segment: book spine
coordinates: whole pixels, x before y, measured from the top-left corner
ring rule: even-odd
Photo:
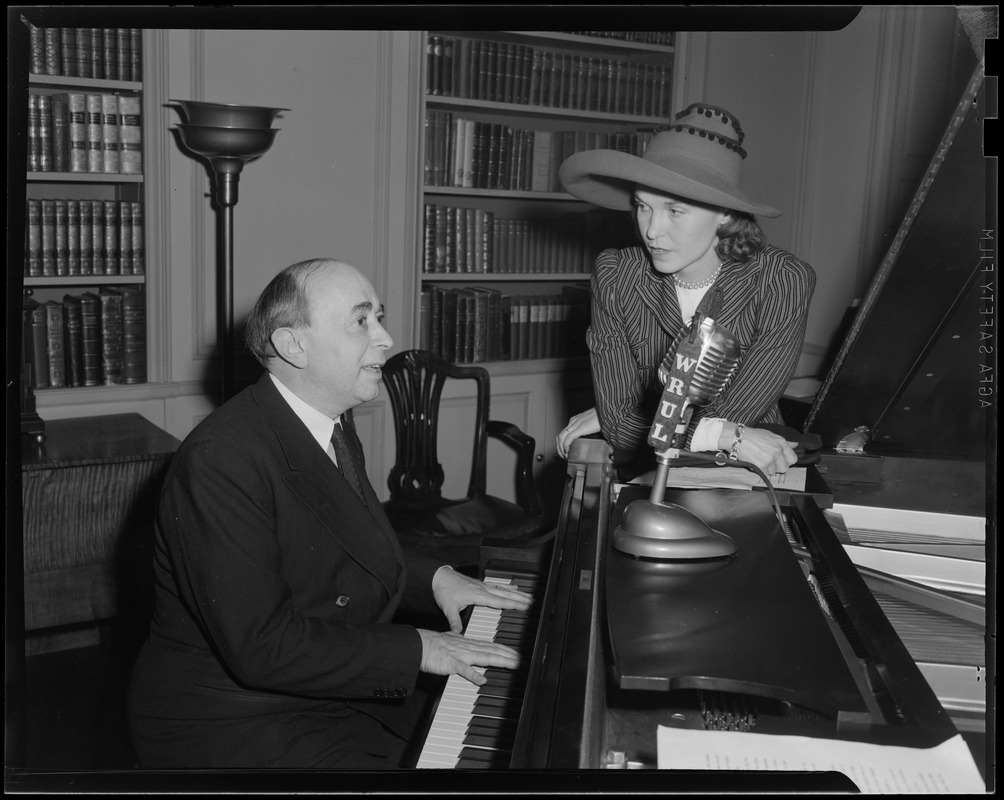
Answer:
[[[94,77],[93,72],[93,48],[92,37],[90,28],[77,28],[77,46],[78,68],[80,77],[89,79]]]
[[[146,334],[146,305],[144,292],[140,289],[128,287],[122,290],[123,353],[122,358],[122,382],[128,384],[146,383],[147,377]]]
[[[118,205],[118,238],[119,270],[120,274],[125,275],[133,274],[132,218],[132,201],[120,201]]]
[[[435,259],[435,220],[436,216],[435,211],[435,207],[429,203],[425,203],[423,207],[423,258],[422,267],[423,273],[430,273],[434,272]]]
[[[69,276],[68,220],[68,214],[67,203],[65,199],[55,199],[54,203],[55,227],[55,246],[56,276]]]
[[[26,264],[25,275],[32,277],[39,277],[43,276],[42,264],[41,201],[37,199],[27,199],[27,233]]]
[[[69,77],[79,77],[77,42],[77,33],[75,28],[71,27],[63,27],[59,29],[60,31],[60,53],[62,69],[62,75]]]
[[[49,368],[49,382],[50,388],[61,388],[66,386],[64,339],[63,310],[62,304],[56,301],[48,301],[45,305],[46,321],[47,349]]]
[[[122,295],[119,291],[104,287],[99,294],[101,305],[100,315],[101,329],[101,357],[103,384],[109,385],[122,383],[123,334]]]
[[[29,31],[29,70],[31,74],[38,75],[45,74],[46,70],[46,57],[45,34],[43,29],[26,20],[24,21]]]
[[[68,275],[73,276],[82,275],[80,240],[80,200],[68,199],[66,203],[67,215],[67,247]]]
[[[39,94],[31,92],[28,98],[28,130],[27,165],[28,171],[36,172],[41,170],[41,144],[39,136],[40,118]]]
[[[97,79],[103,79],[106,77],[104,65],[104,30],[101,28],[90,28],[90,33],[91,45],[90,49],[92,64],[92,76]]]
[[[62,74],[61,53],[61,41],[59,28],[51,27],[46,27],[44,31],[45,57],[45,74],[52,76],[58,76]]]
[[[143,206],[141,201],[131,201],[131,224],[132,270],[133,275],[145,275],[145,236]]]
[[[433,267],[431,271],[437,273],[445,273],[447,270],[447,252],[448,240],[447,227],[448,223],[447,214],[447,207],[442,205],[435,206],[435,250]]]
[[[63,299],[64,313],[66,376],[66,385],[71,388],[84,386],[83,357],[82,318],[81,303],[79,299],[66,294]]]
[[[426,92],[430,95],[437,96],[442,93],[440,83],[440,69],[439,65],[442,55],[442,45],[441,38],[437,35],[431,34],[427,36],[426,49]]]
[[[93,229],[92,202],[88,200],[81,200],[79,204],[80,221],[79,226],[81,275],[94,275]]]
[[[120,159],[120,172],[124,174],[142,174],[142,149],[141,106],[140,97],[132,95],[123,95],[118,98]]]
[[[32,321],[31,325],[34,373],[35,380],[34,389],[44,389],[49,387],[50,378],[48,360],[47,327],[47,313],[44,305],[35,303],[32,308]]]
[[[108,200],[103,202],[104,230],[104,275],[121,275],[120,264],[118,218],[118,206],[117,201]]]
[[[53,170],[52,127],[52,119],[51,96],[42,94],[38,98],[38,130],[39,152],[39,171],[48,172]]]
[[[41,232],[42,254],[42,276],[56,276],[56,218],[55,201],[51,199],[41,199]]]
[[[118,63],[117,36],[115,28],[104,28],[102,31],[102,48],[103,72],[105,78],[111,80],[118,78]]]
[[[69,109],[64,95],[54,95],[50,98],[51,106],[52,140],[52,169],[56,172],[69,172]]]
[[[102,95],[88,94],[85,99],[86,103],[87,164],[88,172],[95,173],[103,172],[103,135],[102,112]]]
[[[92,249],[93,255],[92,274],[97,275],[106,274],[106,252],[104,203],[99,200],[95,200],[91,202],[92,222]]]
[[[119,101],[116,95],[102,95],[102,172],[107,173],[120,173],[120,146],[119,135],[120,131],[119,114]]]
[[[83,357],[84,386],[99,386],[102,382],[101,306],[98,296],[91,293],[85,293],[81,298],[82,353]]]
[[[429,350],[438,356],[443,356],[442,341],[443,291],[438,287],[433,286],[430,292],[431,320],[430,326],[431,328],[431,341]]]
[[[432,345],[432,323],[431,290],[422,290],[420,294],[419,315],[420,319],[419,332],[419,348],[427,351],[431,351]]]
[[[142,59],[142,30],[138,28],[129,28],[129,34],[130,38],[131,80],[139,82],[143,80]]]
[[[88,162],[87,111],[86,96],[82,93],[73,93],[62,94],[59,99],[65,103],[67,108],[68,171],[78,173],[84,173],[89,171]]]
[[[132,76],[132,62],[130,28],[115,28],[116,42],[116,52],[117,74],[118,79],[124,81],[130,81],[135,79]]]

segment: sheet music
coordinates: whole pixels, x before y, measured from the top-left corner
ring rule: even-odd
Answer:
[[[985,784],[962,737],[958,734],[940,745],[928,749],[878,745],[857,742],[797,736],[718,731],[698,731],[658,726],[658,765],[659,769],[704,770],[826,771],[845,774],[862,793],[950,793],[955,794],[986,793]]]

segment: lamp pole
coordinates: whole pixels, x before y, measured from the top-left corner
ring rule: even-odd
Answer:
[[[218,338],[221,350],[221,402],[226,402],[234,393],[233,235],[233,207],[238,203],[238,187],[240,174],[247,162],[262,155],[272,146],[277,130],[270,127],[278,113],[287,109],[223,104],[178,100],[190,123],[177,125],[179,137],[186,148],[209,162],[215,178],[214,195],[219,212],[217,280],[217,310]]]

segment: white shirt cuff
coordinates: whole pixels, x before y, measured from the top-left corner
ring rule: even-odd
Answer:
[[[707,451],[716,451],[720,449],[718,444],[725,420],[724,418],[704,418],[699,421],[691,441],[690,450],[694,452]]]

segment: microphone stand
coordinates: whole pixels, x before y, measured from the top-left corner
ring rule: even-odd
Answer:
[[[690,334],[679,341],[651,431],[648,442],[656,451],[658,466],[648,500],[634,500],[625,510],[621,523],[615,530],[611,540],[614,548],[635,557],[664,560],[705,560],[732,557],[736,551],[734,540],[714,529],[690,511],[678,505],[663,501],[670,467],[679,454],[695,406],[708,405],[721,392],[738,365],[739,348],[734,336],[716,325],[713,319],[699,313],[692,320]]]

